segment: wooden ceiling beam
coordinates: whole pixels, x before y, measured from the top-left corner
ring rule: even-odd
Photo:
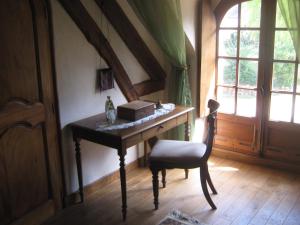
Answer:
[[[119,5],[116,0],[95,0],[99,7],[105,15],[117,32],[129,49],[133,54],[137,60],[147,73],[152,80],[158,80],[165,84],[166,73],[148,47],[128,18]]]
[[[128,101],[137,100],[139,96],[131,82],[128,75],[122,65],[109,43],[93,19],[79,0],[59,0],[61,4],[82,32],[90,44],[93,45],[100,55],[112,69],[115,75],[116,81],[122,92]]]
[[[164,83],[160,81],[151,80],[147,80],[140,83],[134,84],[134,87],[137,92],[139,96],[142,96],[150,94],[164,89],[165,85]]]

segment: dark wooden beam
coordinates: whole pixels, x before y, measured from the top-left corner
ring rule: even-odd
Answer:
[[[159,80],[163,83],[165,82],[166,74],[162,67],[152,53],[128,18],[119,5],[116,0],[95,0],[98,5],[107,18],[114,27],[117,32],[130,50],[136,58],[137,60],[147,73],[150,76],[151,80]]]
[[[126,72],[112,48],[107,40],[93,19],[79,0],[59,0],[62,5],[67,12],[82,32],[90,44],[93,45],[100,55],[112,69],[114,72],[116,81],[122,92],[128,101],[136,100],[139,97],[132,84]]]
[[[151,80],[147,80],[137,84],[134,84],[134,87],[137,92],[139,96],[142,96],[156,92],[164,89],[165,85],[164,82],[160,81]]]

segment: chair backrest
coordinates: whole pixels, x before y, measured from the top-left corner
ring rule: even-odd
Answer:
[[[218,102],[212,99],[211,98],[208,102],[209,114],[207,117],[206,122],[207,120],[208,128],[207,135],[205,143],[206,143],[207,147],[204,157],[204,158],[208,159],[212,151],[213,142],[215,133],[215,122],[217,115],[217,111],[220,105]]]

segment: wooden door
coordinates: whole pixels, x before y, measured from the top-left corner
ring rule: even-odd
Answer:
[[[60,171],[60,162],[57,137],[57,125],[55,109],[55,100],[49,27],[48,7],[47,2],[40,0],[0,0],[0,93],[0,216],[0,224],[38,224],[54,213],[56,209],[61,208],[61,193],[62,185]]]
[[[279,6],[277,0],[267,1],[268,7],[268,13],[273,12],[273,16],[269,16],[269,26],[267,26],[271,48],[267,49],[270,60],[266,63],[265,90],[264,100],[265,104],[264,117],[264,134],[263,153],[265,157],[290,163],[299,164],[300,162],[300,76],[299,58],[297,58],[290,32],[285,23]]]

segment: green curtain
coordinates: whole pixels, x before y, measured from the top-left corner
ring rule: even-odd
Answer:
[[[152,35],[171,63],[172,67],[172,73],[170,79],[168,90],[169,101],[173,102],[180,105],[192,106],[192,101],[187,69],[185,41],[185,34],[183,29],[180,2],[179,0],[128,0],[129,3],[142,22]],[[179,128],[171,133],[171,138],[180,140],[184,140],[184,127],[180,126]],[[192,129],[194,122],[193,118]]]
[[[282,14],[286,24],[289,29],[291,34],[298,59],[300,59],[300,0],[278,0],[278,3]]]

